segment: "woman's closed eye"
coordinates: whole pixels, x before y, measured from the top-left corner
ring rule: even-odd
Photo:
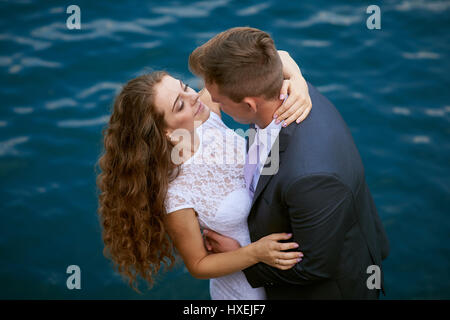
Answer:
[[[181,97],[180,100],[180,108],[179,106],[178,111],[181,111],[183,109],[184,105],[184,101]],[[183,90],[185,93],[186,91],[189,86],[186,84],[185,85],[185,86]]]

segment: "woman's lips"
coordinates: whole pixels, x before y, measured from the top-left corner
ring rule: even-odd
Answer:
[[[202,102],[201,103],[200,101],[199,106],[197,110],[194,115],[195,116],[204,109],[204,106]]]

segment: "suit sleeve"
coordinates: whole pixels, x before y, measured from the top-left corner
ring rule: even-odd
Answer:
[[[253,288],[278,284],[308,285],[321,280],[328,279],[334,276],[339,262],[340,253],[344,243],[345,233],[356,219],[354,212],[354,198],[351,190],[333,175],[319,174],[299,178],[293,181],[287,189],[284,195],[285,202],[292,229],[293,237],[292,241],[299,243],[299,249],[304,255],[303,259],[292,268],[288,270],[281,270],[262,263],[256,264],[242,271]]]
[[[380,218],[370,191],[368,191],[367,194],[370,200],[371,205],[372,209],[371,211],[373,215],[374,220],[377,233],[378,240],[379,246],[380,244],[381,260],[382,260],[386,259],[389,254],[390,248],[389,241],[382,223]],[[366,188],[369,189],[369,188],[366,183]]]

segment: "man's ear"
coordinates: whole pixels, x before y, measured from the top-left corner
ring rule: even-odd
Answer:
[[[248,105],[251,110],[255,113],[257,112],[257,102],[255,98],[249,97],[245,97],[242,101]]]

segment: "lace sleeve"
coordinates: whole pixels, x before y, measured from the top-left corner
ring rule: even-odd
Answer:
[[[177,188],[169,188],[166,199],[165,205],[167,214],[168,214],[175,211],[188,208],[193,208],[194,210],[194,204],[189,194],[180,190],[177,190]]]

